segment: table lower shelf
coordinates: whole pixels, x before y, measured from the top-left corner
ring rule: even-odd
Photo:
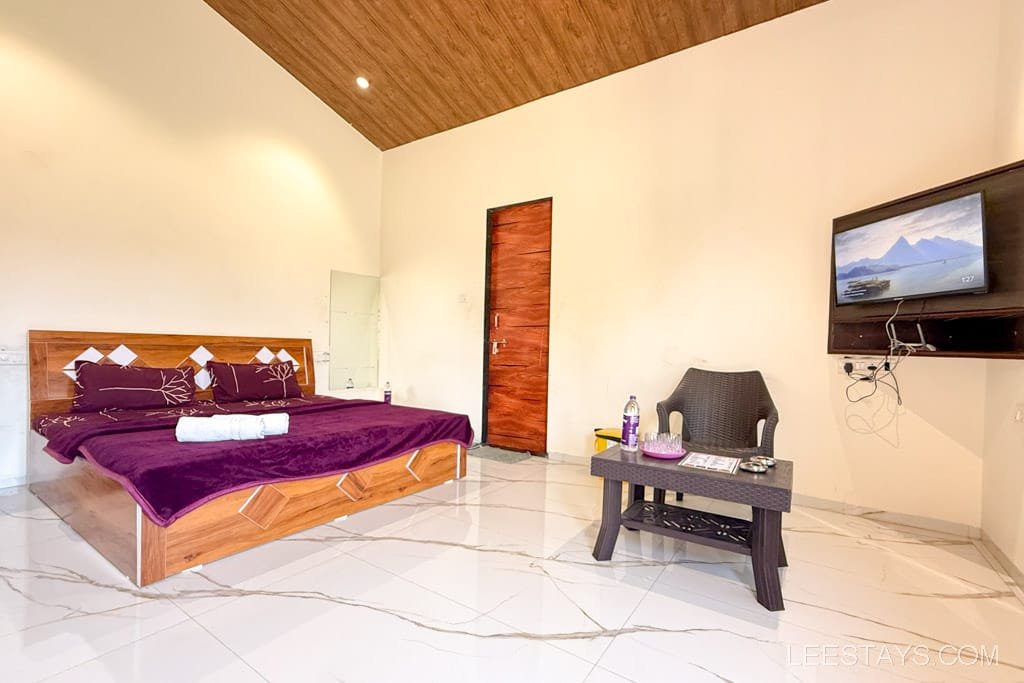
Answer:
[[[622,513],[621,525],[631,530],[642,530],[743,554],[750,555],[752,543],[752,525],[750,521],[669,504],[641,500],[633,503]]]

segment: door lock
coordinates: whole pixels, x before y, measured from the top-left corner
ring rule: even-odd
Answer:
[[[490,342],[492,348],[491,351],[492,355],[497,355],[499,352],[499,345],[507,345],[507,341],[504,339],[497,340],[493,339]]]

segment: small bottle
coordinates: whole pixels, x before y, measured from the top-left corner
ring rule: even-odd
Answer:
[[[392,404],[392,392],[390,382],[386,382],[384,389],[384,404]]]
[[[355,384],[353,379],[349,378],[346,384],[346,389],[353,389],[355,388]]]
[[[629,400],[624,407],[623,416],[622,430],[621,451],[634,452],[638,450],[638,437],[640,409],[635,395],[630,395]]]

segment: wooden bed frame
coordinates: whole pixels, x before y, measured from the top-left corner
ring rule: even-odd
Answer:
[[[466,451],[459,443],[443,443],[416,450],[396,458],[337,475],[257,486],[223,495],[186,514],[166,528],[154,524],[122,486],[82,459],[63,466],[41,451],[45,440],[33,431],[29,464],[30,490],[134,583],[141,587],[180,572],[371,507],[466,476]],[[175,335],[29,331],[30,420],[43,413],[68,412],[73,394],[73,381],[68,373],[77,359],[155,367],[193,366],[199,372],[210,358],[227,362],[295,362],[298,379],[306,394],[314,393],[315,382],[311,340]],[[197,398],[212,398],[205,376],[197,376]]]

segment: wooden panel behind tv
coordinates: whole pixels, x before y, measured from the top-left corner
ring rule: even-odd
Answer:
[[[899,311],[897,334],[905,341],[917,341],[915,323],[920,321],[928,342],[937,346],[937,351],[918,351],[917,356],[1000,358],[1024,358],[1024,160],[976,175],[834,219],[833,235],[848,229],[926,207],[946,200],[980,191],[984,193],[989,291],[983,294],[963,294],[906,300]],[[884,323],[895,310],[895,302],[836,305],[834,253],[830,278],[830,304],[828,352],[834,354],[883,354],[889,349]]]

